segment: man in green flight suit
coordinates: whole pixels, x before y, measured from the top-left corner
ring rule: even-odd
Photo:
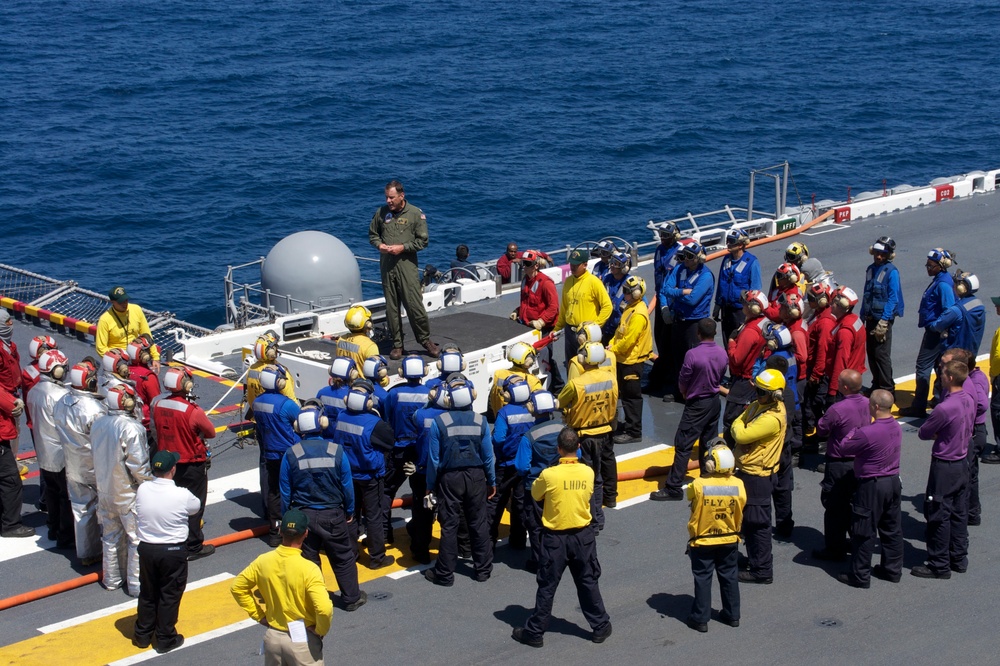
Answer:
[[[370,223],[369,234],[370,244],[380,252],[380,272],[386,304],[386,314],[393,342],[390,358],[397,361],[403,357],[403,333],[400,305],[405,306],[413,331],[417,339],[432,357],[438,357],[440,347],[431,341],[428,317],[422,302],[422,289],[417,263],[417,252],[425,248],[429,242],[426,217],[420,209],[407,203],[403,186],[398,180],[392,180],[385,187],[386,204],[376,211]]]

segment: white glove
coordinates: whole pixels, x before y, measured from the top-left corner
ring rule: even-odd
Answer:
[[[414,462],[405,462],[403,465],[403,469],[405,476],[409,477],[416,472],[416,466]]]
[[[424,505],[425,509],[429,510],[433,510],[435,507],[437,502],[436,498],[433,493],[430,493],[425,496],[424,501]]]
[[[23,400],[19,398],[17,398],[11,411],[11,415],[15,418],[19,418],[24,411],[25,406]]]
[[[518,317],[518,312],[515,310],[510,314],[509,318],[513,321],[517,321]]]
[[[872,332],[873,338],[878,342],[884,342],[887,336],[888,330],[888,322],[885,320],[880,320]]]
[[[564,329],[560,329],[558,330],[553,330],[550,335],[550,340],[555,341],[561,338],[563,334]]]
[[[543,320],[539,319],[535,319],[530,322],[533,328],[537,330],[541,330],[544,326],[544,324]]]

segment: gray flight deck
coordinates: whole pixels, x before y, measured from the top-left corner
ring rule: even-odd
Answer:
[[[812,560],[810,550],[822,545],[819,473],[796,469],[794,502],[795,532],[790,542],[774,541],[774,585],[742,585],[742,626],[735,630],[713,620],[707,634],[696,633],[683,624],[691,602],[692,584],[686,549],[687,504],[644,502],[608,512],[607,526],[597,541],[602,568],[601,588],[615,631],[604,645],[592,645],[567,572],[555,605],[553,622],[539,651],[511,641],[510,629],[523,623],[534,603],[534,577],[522,570],[525,554],[500,545],[492,579],[478,584],[465,575],[471,567],[461,561],[454,588],[438,588],[416,574],[396,580],[384,577],[362,584],[371,601],[355,613],[337,611],[324,648],[328,663],[412,664],[575,663],[691,664],[724,661],[746,664],[854,664],[997,663],[995,592],[1000,582],[1000,467],[982,465],[983,526],[970,528],[970,570],[947,581],[914,579],[907,569],[922,562],[924,523],[920,508],[930,457],[930,443],[918,440],[913,426],[904,422],[903,485],[903,524],[906,541],[904,577],[898,585],[873,579],[871,590],[849,588],[834,579],[843,566]],[[1000,292],[995,271],[1000,195],[988,194],[839,226],[818,227],[798,237],[839,281],[861,292],[870,243],[885,233],[895,238],[907,314],[894,325],[894,375],[910,375],[921,335],[916,328],[916,307],[928,280],[923,267],[926,250],[939,245],[958,253],[959,266],[980,275],[983,299]],[[4,629],[0,644],[9,645],[38,635],[38,627],[127,601],[122,592],[106,592],[93,585],[0,612]],[[46,551],[4,561],[0,598],[70,578],[83,570],[66,553]],[[255,664],[263,630],[253,626],[155,659],[162,664]],[[256,492],[210,505],[206,514],[208,538],[259,524]],[[191,564],[191,581],[225,572],[236,573],[267,546],[256,539],[220,548],[214,556]],[[671,441],[682,407],[650,398],[645,407],[644,442],[616,450],[620,454]],[[221,434],[211,474],[216,478],[255,468],[258,452],[252,447],[238,449],[231,434]],[[506,316],[516,297],[470,305],[450,317],[471,319],[472,313]],[[784,242],[752,249],[762,261],[765,280],[781,260]],[[25,522],[38,527],[45,517],[34,512],[35,480],[26,484]],[[203,407],[214,403],[225,387],[204,378],[198,381]],[[26,354],[27,340],[41,329],[18,324],[14,337]],[[82,343],[60,337],[72,361],[85,355]],[[1000,321],[990,312],[982,353],[987,352],[993,329]],[[437,316],[430,322],[437,341],[450,336]],[[212,419],[220,426],[239,417],[229,413]],[[27,435],[22,433],[22,450],[31,447]]]

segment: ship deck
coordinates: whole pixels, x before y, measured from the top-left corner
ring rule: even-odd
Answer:
[[[398,564],[375,572],[359,568],[370,603],[353,614],[337,610],[324,648],[329,661],[383,663],[511,663],[529,659],[565,663],[599,659],[623,663],[705,662],[712,655],[738,655],[743,664],[789,664],[994,662],[995,591],[999,582],[1000,523],[995,512],[1000,491],[1000,468],[982,466],[983,526],[971,528],[970,569],[948,581],[923,580],[907,575],[896,585],[874,579],[870,590],[853,589],[834,580],[842,565],[815,561],[809,552],[822,544],[822,509],[819,499],[819,473],[796,469],[794,498],[795,532],[791,541],[774,541],[775,583],[769,586],[742,586],[742,626],[736,630],[712,621],[708,634],[694,633],[683,624],[693,596],[690,569],[685,553],[687,505],[644,501],[657,479],[623,482],[617,510],[608,511],[607,526],[597,541],[602,568],[601,588],[615,633],[603,646],[592,645],[569,580],[563,580],[544,650],[535,651],[510,640],[510,630],[524,621],[534,604],[535,578],[522,569],[525,553],[498,546],[493,579],[482,585],[463,575],[470,567],[460,562],[454,588],[437,588],[415,573],[421,569],[396,549]],[[119,591],[108,593],[95,584],[1,611],[0,664],[126,664],[153,659],[162,664],[256,663],[263,630],[248,620],[228,594],[229,579],[268,547],[261,539],[251,539],[219,548],[214,556],[192,563],[178,628],[188,639],[184,648],[164,656],[134,648],[130,641],[135,602]],[[1000,195],[988,194],[842,225],[813,228],[799,237],[839,281],[861,291],[870,243],[884,233],[894,237],[908,315],[894,326],[894,371],[899,380],[898,401],[906,405],[920,333],[916,326],[916,305],[927,282],[923,266],[926,249],[939,245],[957,251],[961,267],[979,274],[983,299],[1000,291],[991,269]],[[205,532],[208,539],[260,525],[255,446],[242,446],[225,426],[240,420],[235,389],[211,417],[221,431],[214,448]],[[4,561],[0,597],[7,597],[93,572],[40,536],[34,540],[0,541],[0,561]],[[930,443],[918,440],[913,424],[905,423],[902,477],[906,568],[922,563],[924,528],[921,503],[930,457]],[[669,446],[683,408],[650,398],[645,402],[643,443],[616,448],[621,471],[670,463]],[[466,306],[453,316],[461,320],[478,313],[504,317],[512,309],[516,295]],[[230,383],[199,374],[196,391],[206,409],[220,399]],[[25,522],[44,534],[44,515],[36,512],[37,475],[25,483]],[[780,262],[783,242],[754,248],[767,273]],[[58,342],[73,362],[93,350],[89,345],[62,335]],[[14,339],[23,350],[30,338],[46,329],[19,322]],[[437,342],[452,334],[437,316],[430,322]],[[406,543],[401,510],[394,511],[398,542]],[[21,452],[30,451],[30,437],[21,431]],[[639,272],[651,279],[648,265]]]

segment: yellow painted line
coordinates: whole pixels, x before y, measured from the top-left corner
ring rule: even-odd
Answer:
[[[76,666],[102,665],[146,652],[132,646],[131,639],[136,614],[134,610],[127,610],[32,638],[0,648],[0,665],[41,666],[70,663]],[[229,591],[231,581],[227,580],[184,593],[176,629],[185,636],[193,637],[223,628],[246,619],[246,614],[234,601]],[[409,556],[398,548],[390,547],[386,551],[396,557],[395,564],[376,570],[367,569],[368,555],[361,555],[358,564],[359,583],[366,583],[417,565]],[[619,465],[619,471],[639,470],[650,466],[669,465],[673,459],[673,449],[667,449],[628,460]],[[619,485],[619,500],[623,501],[657,489],[657,480],[622,481]],[[328,589],[338,591],[336,582],[325,555],[321,555],[322,568]],[[405,527],[395,530],[396,543],[408,543]],[[435,555],[439,526],[435,523],[431,552]]]

